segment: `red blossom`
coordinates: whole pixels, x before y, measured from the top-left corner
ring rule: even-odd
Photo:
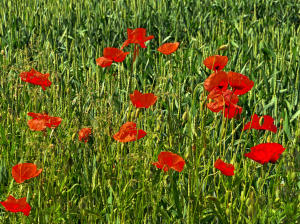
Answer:
[[[53,117],[46,115],[48,114],[44,114],[29,112],[28,115],[34,118],[28,121],[28,125],[31,130],[38,131],[42,131],[46,129],[46,127],[51,128],[55,128],[59,126],[62,120],[60,117]]]
[[[88,141],[89,137],[91,134],[91,128],[83,128],[79,131],[78,136],[79,134],[79,141],[84,141],[86,143]]]
[[[41,86],[43,90],[44,90],[51,85],[51,81],[48,80],[49,77],[49,73],[43,74],[33,69],[30,70],[32,71],[27,72],[23,72],[18,76],[20,76],[22,81],[27,82],[32,84]]]
[[[169,169],[173,169],[179,172],[180,172],[183,170],[185,163],[185,162],[183,159],[183,158],[176,154],[171,152],[169,152],[163,151],[165,152],[160,152],[160,154],[158,156],[158,162],[151,163],[155,166],[160,169],[163,169],[166,173]]]
[[[137,90],[135,90],[133,94],[130,94],[130,99],[133,105],[137,108],[148,108],[155,103],[157,99],[157,95],[156,97],[153,93],[149,93],[143,94],[141,93]]]
[[[218,87],[218,89],[226,90],[228,86],[228,78],[227,73],[223,71],[218,71],[220,72],[212,73],[204,82],[204,88],[209,92],[213,90],[214,88]]]
[[[145,42],[154,38],[154,36],[153,35],[146,37],[146,29],[144,28],[137,28],[133,30],[128,28],[127,31],[128,38],[127,39],[123,44],[121,48],[121,50],[125,47],[132,43],[137,44],[138,44],[142,47],[140,48],[146,48],[145,43]]]
[[[268,162],[275,163],[279,158],[283,151],[285,151],[285,149],[281,144],[275,143],[263,143],[250,148],[252,149],[251,150],[249,153],[245,153],[245,156],[261,164],[268,163]]]
[[[26,197],[20,198],[21,199],[16,199],[12,196],[11,195],[4,201],[0,202],[5,208],[8,211],[16,213],[17,212],[21,212],[25,215],[28,216],[30,213],[31,207],[26,201]]]
[[[37,168],[35,164],[29,163],[21,163],[23,164],[18,164],[13,167],[12,170],[12,175],[16,182],[18,183],[22,183],[26,180],[36,177],[42,172],[42,169],[37,170]]]
[[[229,84],[233,89],[234,93],[237,95],[242,95],[246,93],[252,89],[255,83],[246,76],[242,74],[230,71],[229,73],[228,71],[228,80]]]
[[[220,170],[222,173],[223,174],[227,176],[233,176],[234,174],[234,166],[231,164],[226,163],[221,160],[222,159],[217,159],[214,164],[214,166],[215,168]]]
[[[113,137],[116,141],[123,142],[128,142],[135,141],[144,137],[145,135],[146,137],[146,132],[143,130],[142,129],[138,130],[136,128],[136,123],[132,122],[127,122],[123,125],[122,125],[119,131]]]
[[[207,58],[203,61],[204,64],[208,69],[216,71],[221,71],[226,65],[228,61],[228,57],[226,56],[215,55]]]
[[[277,128],[274,124],[274,120],[271,116],[267,115],[262,116],[260,117],[256,114],[255,114],[251,117],[251,121],[246,124],[244,128],[244,130],[252,129],[263,130],[267,130],[271,131],[275,133],[277,132]],[[260,125],[260,119],[262,119],[263,117],[263,123],[264,124]]]
[[[117,48],[107,47],[108,48],[104,48],[103,53],[103,57],[97,58],[96,61],[97,65],[101,66],[102,67],[106,67],[110,66],[113,62],[113,61],[118,62],[123,62],[126,57],[129,53],[130,52],[124,52],[121,50]]]
[[[174,52],[178,49],[180,43],[179,42],[175,42],[173,43],[166,43],[160,46],[157,50],[158,51],[166,55],[172,54]]]

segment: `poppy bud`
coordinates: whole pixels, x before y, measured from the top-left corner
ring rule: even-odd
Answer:
[[[245,193],[244,189],[241,193],[240,200],[243,202],[245,199]]]
[[[255,213],[255,210],[253,204],[252,204],[248,207],[247,211],[247,215],[251,217],[253,217]]]
[[[225,212],[228,217],[230,214],[230,209],[228,208],[226,208]]]
[[[130,120],[134,120],[135,115],[135,111],[132,111],[131,113]]]
[[[267,143],[270,143],[271,141],[271,136],[270,134],[267,138]]]
[[[188,115],[187,111],[185,111],[182,117],[182,121],[186,121],[188,117]]]
[[[5,51],[3,50],[1,50],[1,54],[4,56],[5,55]]]
[[[223,50],[221,51],[226,50],[227,50],[229,46],[228,44],[224,44],[226,45],[222,45],[216,50],[220,51]]]
[[[137,118],[139,113],[140,109],[138,108],[135,113],[135,118]]]

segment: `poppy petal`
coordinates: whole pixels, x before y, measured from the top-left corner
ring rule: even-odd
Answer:
[[[246,76],[242,74],[238,73],[236,73],[231,71],[229,72],[228,73],[228,80],[229,84],[233,89],[235,94],[238,95],[242,95],[246,93],[252,89],[255,83]]]
[[[155,103],[157,99],[157,95],[156,97],[153,93],[149,93],[143,94],[141,93],[137,90],[135,90],[133,94],[130,94],[130,99],[133,105],[137,108],[148,108],[154,104],[156,104]]]
[[[16,199],[12,196],[11,195],[4,201],[0,202],[5,208],[8,211],[16,213],[17,212],[21,212],[25,215],[28,216],[30,213],[31,207],[26,201],[26,197],[20,199]]]
[[[268,162],[275,163],[279,158],[283,151],[285,151],[285,149],[281,144],[275,143],[263,143],[250,148],[252,149],[251,150],[249,153],[245,153],[245,157],[247,157],[261,164],[268,163]]]
[[[35,164],[29,163],[21,163],[23,164],[18,164],[13,167],[12,170],[12,175],[13,177],[17,183],[22,183],[26,180],[33,178],[39,175],[42,171],[42,169],[37,170],[37,168]]]
[[[18,76],[20,76],[22,81],[27,82],[32,84],[41,86],[43,90],[44,90],[52,84],[50,80],[48,80],[49,74],[43,74],[33,69],[30,70],[32,71],[27,72],[23,72]]]
[[[79,141],[84,141],[86,143],[88,141],[89,137],[91,134],[91,128],[83,128],[79,131],[78,136],[79,134]]]
[[[217,159],[214,164],[214,166],[215,168],[220,170],[222,174],[226,175],[227,176],[233,176],[234,174],[234,166],[231,164],[226,163],[221,160],[222,159]]]
[[[267,115],[260,117],[256,114],[255,114],[251,117],[251,121],[247,123],[244,127],[244,130],[252,129],[263,130],[267,130],[271,131],[275,133],[277,132],[277,128],[274,124],[274,120],[271,116]],[[261,126],[259,122],[262,117],[263,119],[263,123]]]
[[[228,61],[228,57],[226,56],[215,55],[207,58],[203,61],[204,64],[208,69],[216,71],[221,71],[226,65]]]
[[[113,60],[108,58],[102,57],[100,57],[96,59],[96,64],[102,67],[102,68],[106,67],[111,66],[111,65],[113,62]]]
[[[160,46],[157,50],[158,51],[166,55],[172,54],[174,52],[178,49],[180,43],[179,42],[175,42],[173,43],[166,43]]]
[[[223,90],[227,89],[228,84],[228,80],[227,73],[223,71],[219,71],[219,72],[214,73],[209,76],[204,82],[204,87],[208,92],[212,91],[215,87],[219,87],[218,88]]]
[[[166,152],[160,152],[160,154],[158,156],[158,162],[153,163],[151,163],[157,167],[157,168],[162,169],[166,172],[167,171],[170,169],[173,169],[179,172],[180,172],[183,170],[185,163],[185,162],[182,157],[174,153],[165,151]]]
[[[136,123],[132,122],[127,122],[123,125],[122,125],[119,131],[113,137],[116,141],[123,142],[129,142],[138,140],[146,136],[146,132],[143,130],[142,129],[138,130],[136,128]]]

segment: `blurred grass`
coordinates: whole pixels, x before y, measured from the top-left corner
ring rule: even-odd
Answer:
[[[268,223],[295,223],[299,217],[300,172],[299,167],[300,124],[299,91],[299,42],[300,6],[297,0],[243,1],[120,1],[35,1],[5,0],[0,2],[0,47],[3,53],[0,57],[1,73],[0,86],[0,200],[4,201],[10,193],[17,198],[26,196],[32,208],[29,217],[0,210],[0,222],[5,223]],[[224,120],[220,114],[214,114],[206,109],[203,82],[210,73],[201,62],[214,53],[228,56],[229,62],[224,71],[241,72],[255,82],[254,89],[240,98],[239,105],[243,107],[241,120]],[[147,34],[155,36],[140,53],[131,74],[132,53],[122,64],[113,64],[111,70],[99,68],[95,62],[105,47],[119,47],[127,37],[126,28],[147,28]],[[262,166],[242,156],[253,146],[267,141],[267,137],[287,148],[275,165]],[[27,113],[47,111],[49,115],[62,117],[63,121],[52,136],[30,131],[27,125]],[[165,173],[155,169],[152,165],[160,151],[172,151],[184,157],[186,166],[181,174],[173,172]],[[147,131],[147,137],[136,142],[123,144],[115,142],[111,136],[127,121],[137,121],[138,127]],[[276,134],[260,131],[240,132],[253,113],[272,115],[279,130]],[[22,162],[31,162],[44,169],[42,175],[20,185],[15,183],[10,173],[13,165]],[[145,92],[152,92],[159,97],[157,103],[149,109],[140,111],[137,116],[128,96],[136,89]],[[18,74],[33,68],[44,73],[50,73],[50,80],[54,83],[45,92],[38,86],[22,82]],[[235,177],[225,177],[212,167],[218,156],[236,166]],[[168,58],[155,50],[164,42],[180,41],[180,49]],[[85,145],[78,141],[77,131],[86,126],[93,127],[93,141]],[[222,53],[215,50],[223,44],[228,44],[230,48]],[[125,49],[132,52],[134,48],[129,46]]]

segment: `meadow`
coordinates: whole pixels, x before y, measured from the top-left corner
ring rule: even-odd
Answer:
[[[0,5],[0,202],[5,201],[10,194],[18,199],[25,197],[31,208],[30,215],[9,212],[0,204],[0,223],[48,223],[55,224],[68,223],[220,223],[300,223],[300,58],[300,3],[296,0],[216,0],[212,1],[140,0],[78,1],[2,0]],[[223,55],[229,57],[224,71],[240,72],[254,82],[254,86],[247,94],[240,96],[238,104],[244,109],[237,118],[227,119],[220,113],[215,113],[207,108],[207,92],[204,88],[204,81],[212,72],[202,62],[211,55]],[[147,47],[139,49],[139,54],[133,64],[134,45],[129,45],[123,50],[130,53],[123,62],[102,69],[95,60],[103,55],[103,49],[107,47],[120,48],[127,37],[127,28],[144,28],[155,37],[145,43]],[[269,142],[279,143],[286,149],[275,163],[260,164],[244,156],[253,146]],[[28,126],[29,112],[48,114],[62,119],[60,126],[44,131],[32,131]],[[182,172],[171,169],[165,172],[153,165],[161,151],[169,151],[181,156],[185,162]],[[135,141],[125,143],[116,141],[113,137],[127,121],[135,122],[138,129],[143,129],[148,135]],[[36,177],[18,184],[12,176],[12,167],[20,163],[33,163],[43,171]],[[277,133],[266,130],[243,130],[253,114],[273,116]],[[33,68],[42,73],[49,73],[52,84],[44,90],[39,86],[21,81],[20,74]],[[130,102],[130,95],[136,90],[145,93],[154,93],[157,97],[156,103],[148,108],[137,108]],[[213,165],[218,158],[235,166],[234,176],[225,176]],[[170,55],[165,55],[157,51],[158,47],[167,42],[180,42],[178,50]],[[93,132],[86,143],[78,140],[79,129],[89,127]]]

